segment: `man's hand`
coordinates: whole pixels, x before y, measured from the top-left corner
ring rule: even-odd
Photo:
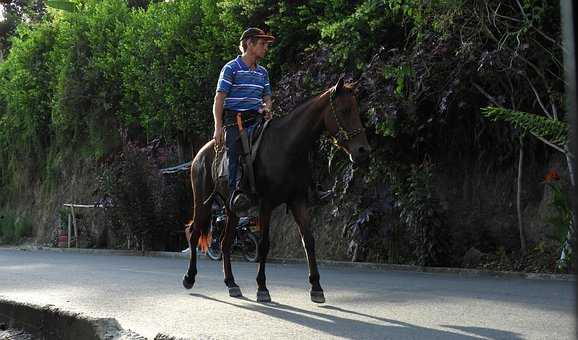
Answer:
[[[266,120],[270,120],[272,117],[272,113],[271,109],[272,105],[272,101],[270,96],[265,96],[263,100],[263,104],[262,105],[261,110]]]
[[[261,111],[264,116],[264,117],[266,120],[270,120],[272,117],[272,113],[270,107],[271,106],[266,104],[268,103],[263,103],[261,109]]]
[[[272,117],[272,112],[269,110],[271,109],[265,108],[263,112],[264,116],[266,120],[270,120]]]
[[[223,129],[221,128],[216,128],[213,135],[213,138],[217,147],[221,147],[223,143]]]
[[[213,136],[217,148],[221,147],[223,143],[223,118],[224,102],[226,97],[226,93],[222,92],[216,92],[214,100],[213,108],[214,126],[214,132]]]

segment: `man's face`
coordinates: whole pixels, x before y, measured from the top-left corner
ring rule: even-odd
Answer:
[[[248,46],[251,53],[253,54],[259,59],[263,58],[266,54],[268,50],[270,42],[266,40],[262,39],[259,39],[254,43],[249,42]]]

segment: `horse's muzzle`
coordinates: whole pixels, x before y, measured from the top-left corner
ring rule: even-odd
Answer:
[[[371,151],[371,147],[368,145],[362,145],[354,148],[350,154],[350,158],[353,163],[359,166],[363,166],[368,164],[369,158]]]

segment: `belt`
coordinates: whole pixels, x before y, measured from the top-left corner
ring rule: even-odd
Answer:
[[[239,113],[241,114],[242,120],[243,122],[247,122],[255,120],[260,114],[257,110],[238,111],[228,110],[224,110],[224,127],[226,128],[237,125],[235,118],[238,112]]]
[[[230,114],[232,114],[237,115],[235,114],[240,113],[243,115],[258,115],[260,112],[256,110],[254,110],[238,111],[225,109],[224,112],[225,115]]]

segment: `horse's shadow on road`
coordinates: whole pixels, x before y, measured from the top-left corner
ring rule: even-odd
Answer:
[[[330,305],[313,306],[310,310],[274,302],[268,303],[259,303],[244,297],[234,299],[227,301],[200,294],[190,293],[194,297],[201,298],[235,307],[293,323],[334,336],[349,339],[460,339],[504,339],[521,340],[522,338],[518,333],[493,329],[489,328],[441,325],[441,327],[459,330],[464,333],[456,333],[450,331],[428,328],[405,322],[371,315]],[[473,335],[462,334],[467,332]],[[333,313],[327,313],[323,311],[330,311]],[[342,315],[337,316],[335,312]]]

